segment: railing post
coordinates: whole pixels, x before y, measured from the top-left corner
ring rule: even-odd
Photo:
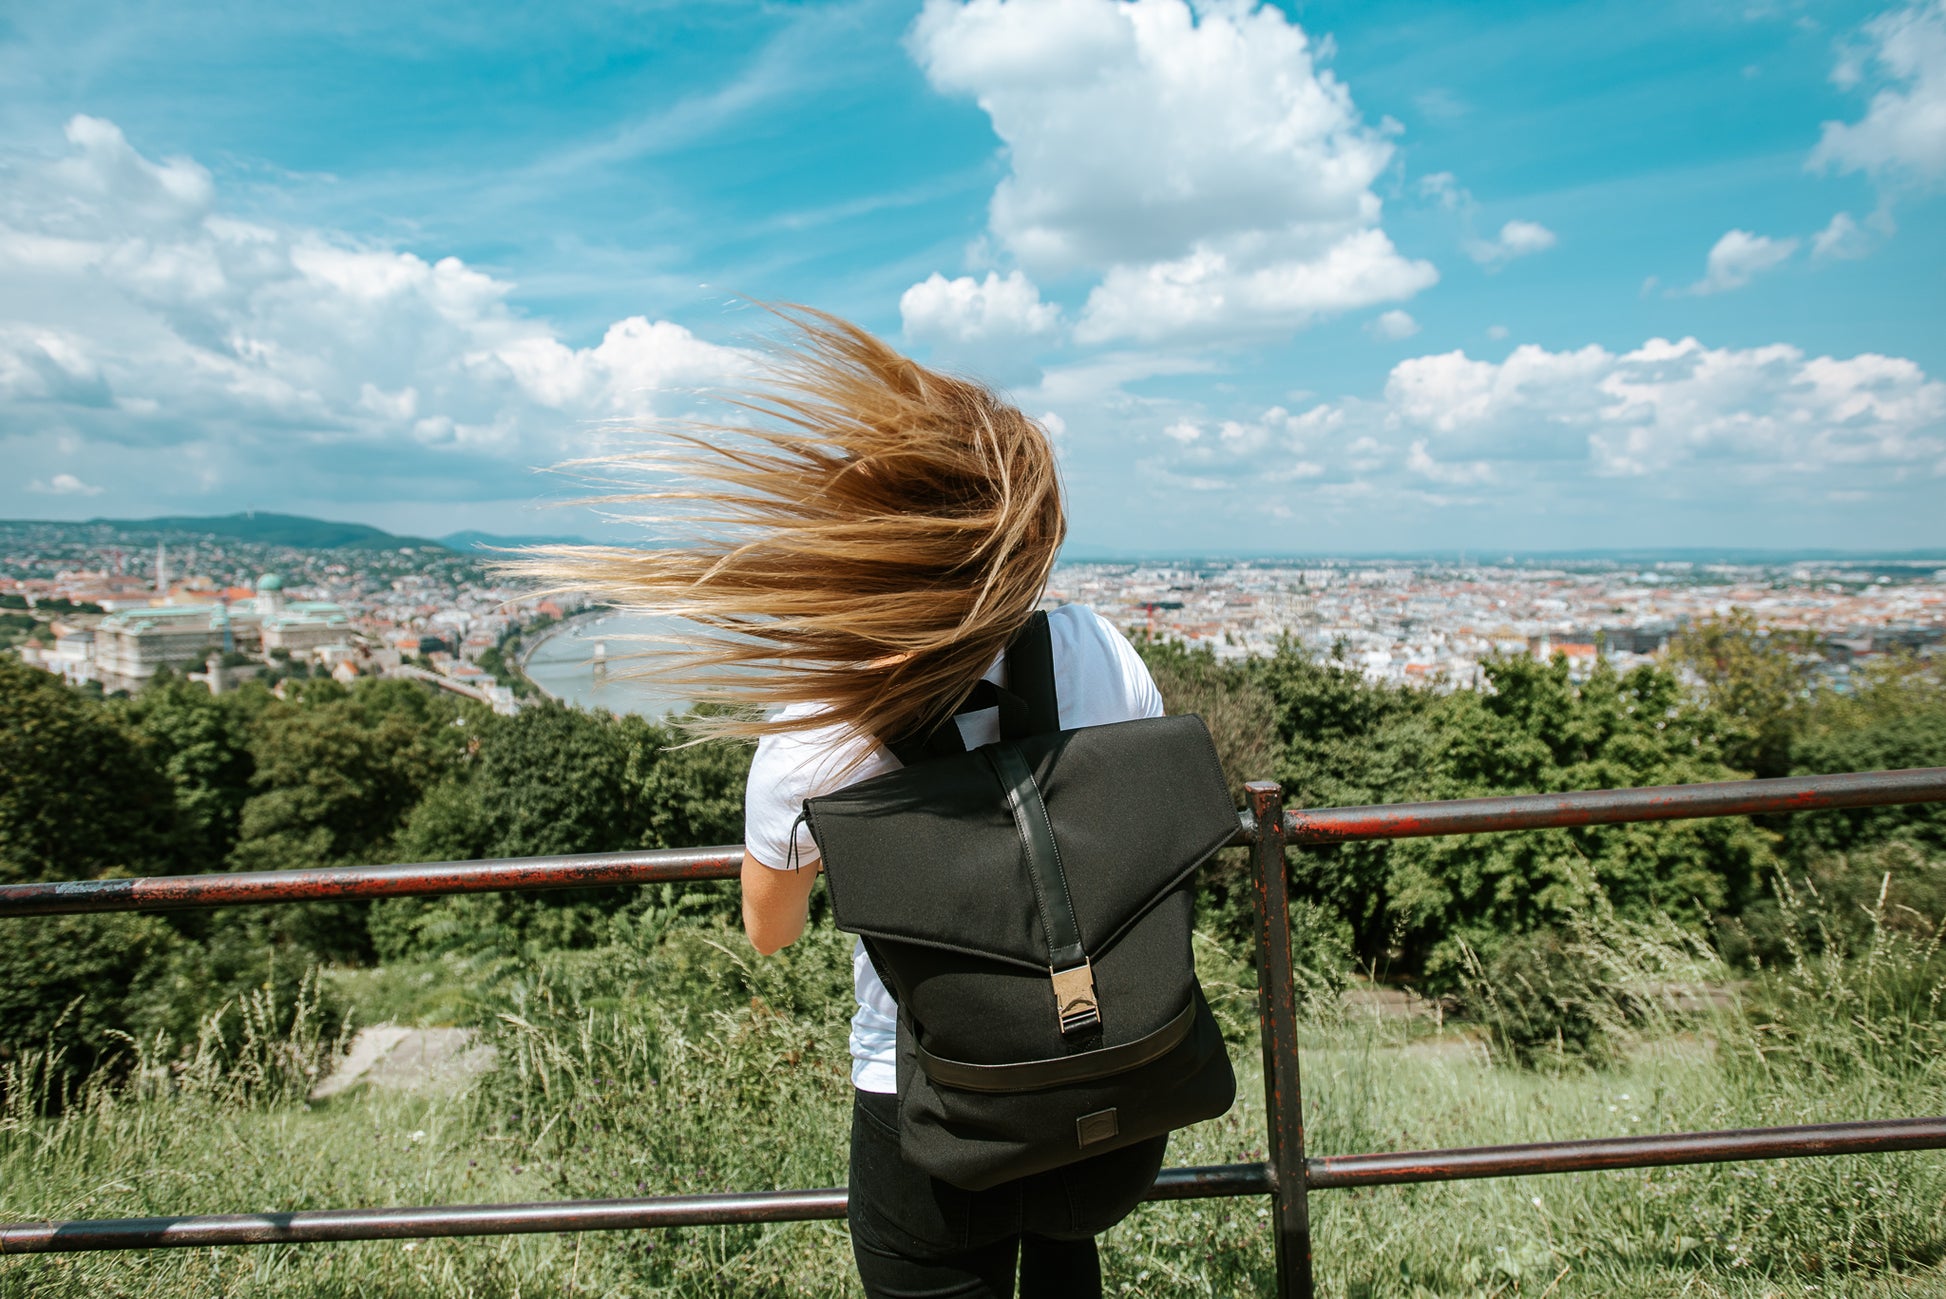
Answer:
[[[1274,1189],[1272,1221],[1280,1299],[1311,1299],[1314,1294],[1294,999],[1294,984],[1281,786],[1273,782],[1249,782],[1246,787],[1254,823],[1252,861],[1256,898],[1260,1031],[1263,1052],[1269,1165]]]

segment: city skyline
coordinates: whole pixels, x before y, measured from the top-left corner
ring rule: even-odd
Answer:
[[[1946,220],[1946,3],[1714,6],[1318,4],[865,3],[794,6],[508,8],[487,25],[470,10],[349,4],[321,14],[94,7],[24,11],[0,38],[0,456],[0,516],[55,518],[273,510],[363,521],[395,532],[630,535],[556,503],[573,492],[535,469],[617,443],[617,421],[685,414],[709,391],[746,375],[762,316],[737,294],[826,305],[933,362],[992,376],[1054,432],[1070,492],[1074,555],[1554,554],[1595,550],[1919,551],[1946,544]]]
[[[1586,675],[1602,659],[1620,670],[1656,660],[1680,629],[1745,615],[1767,634],[1809,635],[1821,661],[1815,673],[1840,690],[1867,664],[1937,656],[1946,634],[1946,560],[1810,558],[1789,562],[1702,562],[1676,559],[1523,561],[1264,558],[1101,562],[1065,558],[1053,571],[1043,600],[1088,605],[1128,633],[1181,641],[1224,658],[1273,654],[1290,637],[1310,655],[1339,659],[1371,680],[1448,689],[1476,684],[1485,663],[1508,654],[1567,658],[1571,674]],[[502,652],[533,614],[571,615],[577,602],[544,600],[442,547],[384,545],[383,537],[327,548],[176,531],[167,534],[0,522],[0,601],[22,610],[7,633],[25,659],[75,682],[133,691],[162,668],[200,670],[213,692],[258,671],[413,677],[514,708],[512,685],[520,681],[596,706],[632,707],[629,690],[601,696],[607,661],[626,662],[631,643],[663,620],[594,605],[586,625],[554,627],[545,640],[544,682],[525,670],[539,639],[517,656]],[[666,693],[640,698],[667,707]]]

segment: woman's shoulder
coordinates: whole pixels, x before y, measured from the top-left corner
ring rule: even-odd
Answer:
[[[1118,629],[1089,605],[1075,603],[1060,605],[1048,611],[1050,630],[1057,640],[1065,639],[1071,643],[1108,646],[1115,642],[1126,643],[1126,639]]]
[[[1162,705],[1146,666],[1125,635],[1105,618],[1087,605],[1070,604],[1048,611],[1063,726],[1092,725],[1161,713]]]
[[[781,796],[792,802],[844,782],[845,773],[855,773],[859,768],[873,765],[874,754],[858,760],[859,749],[876,745],[835,722],[825,725],[770,732],[759,739],[753,758],[750,785],[754,788],[760,785],[784,791]],[[827,711],[826,705],[807,703],[787,706],[777,714],[775,721],[810,720]]]
[[[1119,662],[1127,658],[1138,658],[1126,635],[1112,623],[1089,606],[1081,604],[1064,604],[1048,612],[1050,633],[1057,657],[1092,658]]]

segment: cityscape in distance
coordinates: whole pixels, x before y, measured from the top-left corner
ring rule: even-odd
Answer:
[[[1620,670],[1656,656],[1683,625],[1744,610],[1763,628],[1810,634],[1820,651],[1819,675],[1840,690],[1853,671],[1884,654],[1936,655],[1946,643],[1946,554],[1620,552],[1565,555],[1222,557],[1064,560],[1053,572],[1047,602],[1085,602],[1131,634],[1173,639],[1225,659],[1272,652],[1286,638],[1318,657],[1335,657],[1373,681],[1456,688],[1477,684],[1479,662],[1494,655],[1562,656],[1577,677],[1604,659]],[[515,712],[524,696],[553,693],[521,672],[521,661],[545,639],[531,633],[592,611],[496,581],[486,566],[495,547],[539,540],[468,533],[432,540],[293,516],[254,514],[205,519],[0,523],[0,646],[78,686],[134,692],[162,670],[188,674],[220,692],[247,678],[406,676]],[[592,675],[605,648],[593,641],[574,666]]]

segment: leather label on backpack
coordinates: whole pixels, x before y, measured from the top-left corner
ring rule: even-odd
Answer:
[[[1075,1121],[1078,1143],[1083,1149],[1092,1144],[1115,1137],[1119,1133],[1118,1112],[1116,1108],[1111,1108],[1082,1116]]]

